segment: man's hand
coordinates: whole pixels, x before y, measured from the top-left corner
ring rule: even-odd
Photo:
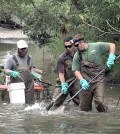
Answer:
[[[109,57],[106,64],[107,64],[107,66],[110,70],[112,68],[114,64],[115,56],[112,52],[111,54],[110,52]]]
[[[68,87],[68,83],[64,82],[61,84],[63,94],[67,94],[68,90],[67,91]]]
[[[41,78],[39,74],[34,71],[31,71],[32,76],[35,77],[38,82],[42,81],[41,80]]]
[[[80,85],[81,85],[83,90],[88,90],[89,86],[89,84],[85,79],[81,79],[83,80],[80,80]]]
[[[18,71],[14,71],[10,70],[8,73],[9,75],[15,78],[20,77],[20,73]]]

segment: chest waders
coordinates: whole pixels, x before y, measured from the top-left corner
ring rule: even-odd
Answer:
[[[104,78],[105,73],[104,72],[102,73],[94,80],[90,83],[90,86],[89,90],[86,91],[82,90],[80,94],[80,107],[81,111],[91,111],[92,109],[92,100],[94,99],[95,106],[98,112],[105,112],[107,111],[107,107],[104,103],[104,88],[105,90],[104,80],[105,76]],[[102,70],[103,70],[104,67],[102,66],[100,66],[92,62],[87,61],[83,60],[81,62],[81,73],[84,79],[86,79],[88,82],[93,78]]]
[[[79,85],[78,80],[75,80],[73,84],[69,87],[68,92],[70,93],[67,94],[61,94],[61,85],[60,87],[61,83],[60,84],[60,85],[56,87],[53,97],[53,102],[55,99],[56,101],[55,100],[54,106],[57,107],[58,107],[62,105],[68,95],[69,94],[70,94],[71,98],[79,89]],[[75,77],[72,71],[72,60],[70,59],[68,59],[64,61],[65,71],[65,79],[67,83],[68,81],[68,86],[70,84]],[[79,96],[78,94],[75,98],[74,96],[73,102],[77,105],[79,105]],[[56,99],[59,95],[60,94],[62,95],[56,100]]]
[[[16,64],[16,66],[15,70],[19,71],[22,78],[23,79],[19,78],[12,78],[11,82],[14,83],[19,82],[23,82],[24,79],[25,89],[25,100],[26,104],[30,104],[34,102],[34,82],[33,78],[31,74],[31,73],[30,69],[31,71],[30,64],[30,58],[29,54],[26,63],[27,61],[27,65],[19,65],[19,63],[16,57],[15,56],[14,54],[13,57],[13,58]]]

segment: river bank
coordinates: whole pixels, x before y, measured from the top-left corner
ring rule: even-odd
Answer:
[[[25,35],[21,29],[9,29],[0,27],[0,43],[3,44],[16,44],[18,40],[23,39],[27,41],[29,40],[27,39],[29,39],[27,35]]]

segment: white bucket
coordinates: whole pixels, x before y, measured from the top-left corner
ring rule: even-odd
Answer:
[[[25,90],[24,92],[25,87],[24,82],[21,82],[17,83],[10,83],[8,86],[9,95],[10,99],[10,103],[17,104],[17,103],[24,104],[25,104]]]

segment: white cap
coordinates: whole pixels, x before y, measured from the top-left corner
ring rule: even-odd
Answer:
[[[28,48],[28,47],[27,43],[23,40],[19,40],[17,43],[17,48],[21,49],[24,48]]]

